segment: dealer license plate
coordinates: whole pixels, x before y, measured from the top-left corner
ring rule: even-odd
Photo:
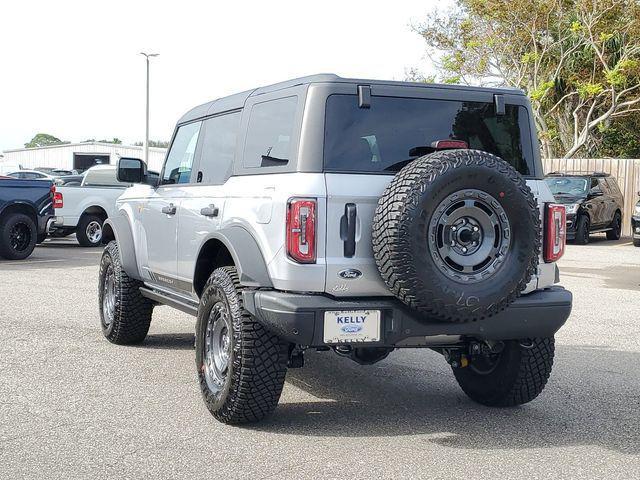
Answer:
[[[376,342],[380,340],[380,310],[355,310],[353,311],[326,311],[324,315],[324,342],[329,344],[336,343],[365,342]]]

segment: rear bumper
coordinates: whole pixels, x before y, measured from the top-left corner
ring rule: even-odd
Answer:
[[[556,286],[520,297],[506,310],[493,317],[475,322],[463,323],[447,323],[425,317],[410,309],[395,298],[340,300],[322,295],[307,295],[275,291],[243,291],[244,307],[268,329],[292,343],[310,346],[324,346],[324,312],[332,310],[381,310],[381,341],[373,343],[358,343],[358,346],[408,347],[432,345],[438,336],[467,336],[479,339],[502,340],[552,336],[561,328],[569,316],[572,306],[572,294],[563,288]]]

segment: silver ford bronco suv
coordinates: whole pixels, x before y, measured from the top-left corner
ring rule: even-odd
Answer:
[[[158,184],[148,180],[144,162],[124,157],[118,162],[118,180],[134,184],[117,200],[117,213],[105,222],[99,278],[99,302],[102,331],[108,340],[119,345],[144,341],[156,305],[167,305],[197,317],[195,340],[197,374],[204,401],[215,418],[226,423],[256,422],[276,409],[288,368],[302,368],[306,349],[329,350],[365,365],[381,361],[397,348],[429,348],[443,355],[463,391],[474,401],[491,406],[523,405],[541,393],[550,374],[554,355],[554,335],[571,314],[572,294],[559,286],[558,260],[565,250],[565,211],[553,198],[544,180],[530,104],[519,90],[349,79],[322,73],[228,96],[193,108],[178,121]]]

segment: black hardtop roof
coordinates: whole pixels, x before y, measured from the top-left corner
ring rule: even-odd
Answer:
[[[181,117],[178,123],[185,123],[209,115],[220,112],[242,108],[248,97],[263,94],[297,86],[318,83],[348,83],[356,85],[377,85],[400,86],[416,88],[444,89],[466,91],[488,91],[498,94],[525,95],[522,90],[509,87],[500,88],[445,84],[436,84],[400,81],[364,79],[344,78],[334,74],[325,73],[306,76],[293,79],[219,98],[195,107],[190,110]]]

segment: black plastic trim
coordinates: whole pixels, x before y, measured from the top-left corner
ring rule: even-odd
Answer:
[[[141,287],[140,290],[141,294],[145,297],[161,304],[169,306],[191,315],[197,316],[198,307],[197,304],[177,299],[173,297],[147,288]]]
[[[395,298],[375,298],[337,299],[322,295],[298,294],[278,291],[256,290],[243,292],[245,308],[266,327],[289,342],[312,346],[324,346],[323,331],[324,312],[331,310],[378,310],[382,311],[381,342],[357,345],[362,346],[429,346],[428,337],[443,335],[466,336],[480,339],[503,340],[553,336],[568,319],[572,306],[572,293],[557,286],[521,296],[509,308],[493,317],[468,323],[448,323],[424,316],[410,309]]]

